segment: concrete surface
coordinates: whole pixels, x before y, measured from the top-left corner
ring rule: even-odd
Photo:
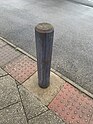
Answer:
[[[9,76],[0,77],[0,109],[4,109],[3,108],[15,103],[19,101],[20,101],[19,96],[18,90],[16,86],[15,80],[13,79],[8,75]]]
[[[44,113],[40,115],[40,116],[30,120],[29,123],[30,124],[66,124],[58,117],[54,115],[56,114],[52,113],[54,112],[48,111]]]
[[[19,101],[19,103],[13,105],[3,109],[4,110],[0,110],[0,124],[27,124],[27,122],[23,109],[22,105]]]
[[[34,118],[35,117],[41,114],[42,113],[43,113],[47,110],[49,109],[43,105],[33,94],[34,93],[29,92],[28,90],[21,86],[19,86],[19,89],[22,101],[26,114],[28,119]]]
[[[40,99],[43,104],[48,105],[60,90],[63,86],[65,83],[66,82],[59,77],[53,73],[51,72],[50,78],[51,76],[50,81],[50,86],[48,88],[44,89],[43,89],[38,86],[38,82],[37,73],[36,73],[29,78],[28,80],[23,83],[23,86],[31,92],[33,92],[38,99]]]
[[[52,67],[57,70],[64,75],[81,86],[83,87],[90,92],[93,93],[93,74],[92,76],[93,70],[93,42],[92,44],[93,38],[93,8],[88,6],[85,6],[81,4],[74,3],[70,1],[62,0],[48,0],[50,1],[44,0],[5,0],[1,0],[0,3],[0,36],[2,36],[23,49],[29,53],[35,56],[36,56],[35,51],[34,27],[40,22],[48,22],[52,24],[54,26],[55,30],[55,37],[53,50],[53,54]]]
[[[3,70],[0,68],[0,77],[6,75],[8,74]]]

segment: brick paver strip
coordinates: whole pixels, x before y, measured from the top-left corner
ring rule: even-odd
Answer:
[[[0,41],[0,47],[2,47],[7,44],[1,40]]]
[[[36,72],[37,69],[36,62],[28,57],[24,55],[22,55],[10,63],[5,66],[4,70],[7,72],[15,79],[20,83],[22,83],[32,75]]]
[[[7,63],[20,55],[21,53],[15,50],[11,47],[7,45],[1,48],[0,49],[0,66],[2,66],[6,64]]]
[[[93,124],[93,114],[90,120],[89,124]]]
[[[89,122],[93,113],[93,99],[92,99],[83,93],[82,93],[71,85],[67,83],[66,83],[63,88],[57,95],[54,99],[49,105],[48,107],[59,116],[67,123],[65,124],[89,124]]]

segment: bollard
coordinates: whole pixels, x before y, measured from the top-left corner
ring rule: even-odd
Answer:
[[[38,24],[35,28],[35,32],[36,46],[37,61],[38,75],[38,85],[42,88],[47,88],[50,84],[50,75],[51,63],[52,53],[53,39],[54,33],[54,29],[52,25],[47,23],[42,23]]]

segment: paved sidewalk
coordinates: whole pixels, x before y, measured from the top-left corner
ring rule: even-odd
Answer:
[[[93,124],[93,95],[92,93],[90,98],[90,93],[79,87],[74,85],[74,82],[71,86],[71,82],[63,79],[59,76],[57,72],[51,71],[51,73],[50,86],[46,89],[42,89],[38,86],[37,69],[37,64],[33,57],[32,58],[27,54],[26,53],[15,46],[9,43],[8,41],[0,39],[0,124]],[[79,90],[81,89],[82,91]]]

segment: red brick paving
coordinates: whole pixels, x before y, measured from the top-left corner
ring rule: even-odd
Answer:
[[[10,63],[5,66],[4,70],[7,72],[15,79],[20,83],[22,83],[32,75],[34,74],[32,73],[35,73],[37,69],[36,62],[28,57],[24,55],[22,55]]]
[[[93,124],[93,119],[91,119],[92,113],[93,115],[93,99],[92,99],[83,93],[82,93],[77,89],[75,88],[71,85],[67,83],[66,83],[63,88],[57,95],[54,99],[49,105],[48,107],[64,120],[67,123],[65,124]],[[90,120],[90,118],[92,122],[89,123]]]
[[[6,45],[6,43],[0,40],[0,47],[4,47],[2,46]]]
[[[11,61],[15,58],[19,56],[20,54],[21,56],[21,53],[15,50],[11,47],[7,45],[5,46],[0,48],[0,66],[2,66]]]
[[[90,120],[90,123],[88,124],[93,124],[93,114]]]

